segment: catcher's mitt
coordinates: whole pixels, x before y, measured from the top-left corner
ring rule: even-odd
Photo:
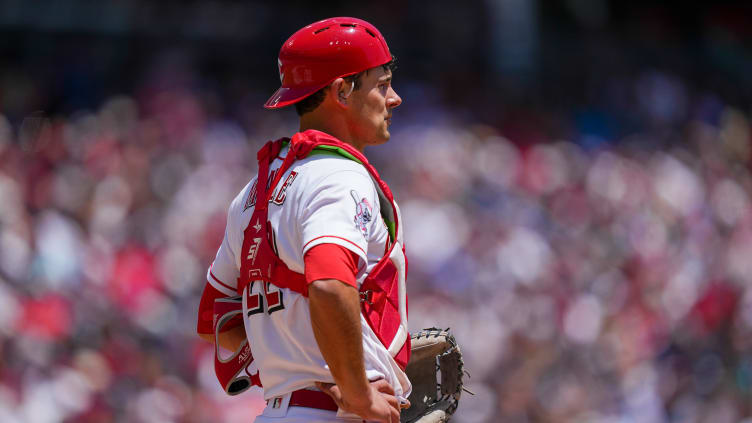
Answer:
[[[401,412],[400,421],[408,423],[430,423],[447,422],[456,409],[463,389],[463,363],[460,349],[455,340],[448,329],[429,328],[413,334],[411,338],[411,357],[406,369],[406,373],[412,384],[412,392],[409,398],[411,406]]]

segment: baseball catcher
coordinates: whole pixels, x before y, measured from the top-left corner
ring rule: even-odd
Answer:
[[[225,236],[209,269],[199,311],[198,334],[215,344],[215,371],[224,390],[234,395],[254,385],[262,387],[267,404],[256,423],[361,421],[396,422],[413,397],[415,406],[404,419],[411,421],[443,421],[455,410],[461,387],[462,361],[454,340],[446,331],[430,330],[411,337],[407,329],[407,263],[403,225],[398,205],[389,187],[364,155],[364,148],[388,142],[393,110],[403,102],[392,86],[394,60],[383,36],[372,24],[356,18],[342,17],[318,21],[297,31],[282,45],[277,62],[282,85],[264,105],[271,110],[294,104],[299,117],[299,131],[288,137],[266,142],[256,155],[258,173],[239,193],[229,207]],[[416,393],[406,370],[422,381]],[[217,350],[220,345],[236,353],[223,359]],[[417,343],[416,359],[410,360],[412,342]]]

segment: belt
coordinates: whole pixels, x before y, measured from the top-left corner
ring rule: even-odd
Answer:
[[[295,406],[326,410],[331,411],[337,411],[338,407],[335,401],[327,394],[323,392],[305,389],[303,389],[292,392],[289,404],[289,406]]]

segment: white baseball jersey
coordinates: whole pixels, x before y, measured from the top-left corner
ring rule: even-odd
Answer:
[[[274,247],[280,259],[293,271],[304,274],[304,255],[310,248],[323,243],[337,244],[355,253],[360,258],[356,278],[359,286],[384,254],[389,235],[381,216],[377,191],[366,169],[356,162],[339,156],[316,154],[295,162],[282,177],[271,196],[267,215],[273,229]],[[266,400],[295,390],[314,386],[316,381],[334,383],[333,378],[319,349],[311,325],[308,299],[291,290],[255,282],[249,287],[251,294],[263,297],[262,306],[249,311],[246,296],[243,301],[243,313],[247,335],[264,390]],[[254,211],[255,199],[255,177],[238,195],[230,205],[225,236],[207,276],[209,284],[229,296],[235,296],[241,261],[240,255],[244,232]],[[384,378],[394,388],[396,396],[406,398],[411,390],[410,382],[361,314],[365,367],[369,381]],[[280,167],[287,152],[286,146],[269,167],[272,174]]]

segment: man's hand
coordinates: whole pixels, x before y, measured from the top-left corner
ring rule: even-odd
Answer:
[[[235,352],[246,339],[246,335],[244,327],[241,325],[232,328],[224,332],[220,332],[219,337],[219,345],[228,351]],[[213,344],[214,344],[215,340],[214,334],[203,334],[199,333],[199,336],[203,339]]]
[[[342,397],[342,393],[336,384],[316,382],[316,386],[322,391],[331,396],[340,408],[348,412],[353,413],[369,421],[392,423],[399,423],[400,408],[406,408],[410,406],[409,400],[406,404],[401,405],[395,395],[392,387],[383,378],[370,383],[368,396],[348,400]]]

